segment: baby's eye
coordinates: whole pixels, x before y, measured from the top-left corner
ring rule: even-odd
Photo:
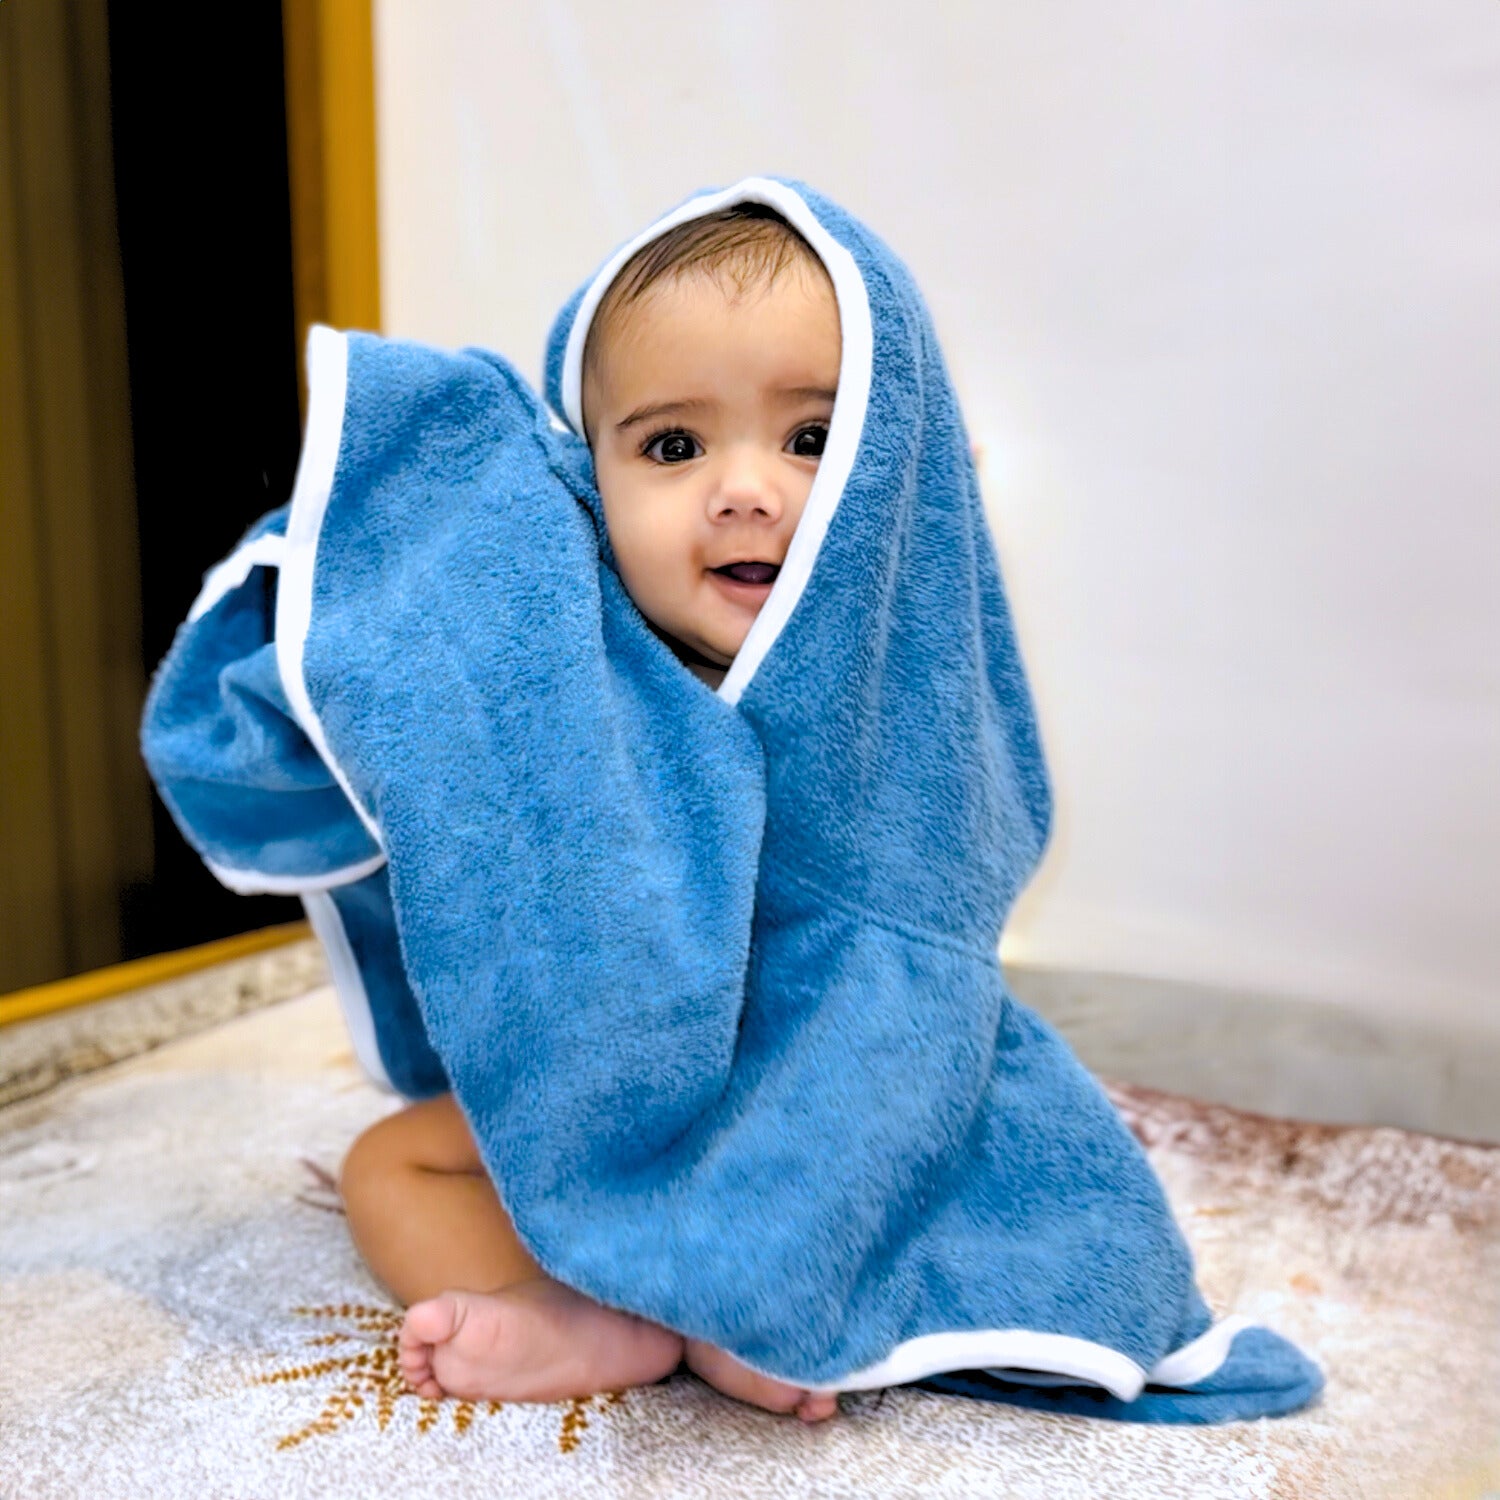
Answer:
[[[693,435],[683,431],[674,430],[659,434],[649,440],[642,450],[644,455],[664,464],[675,464],[684,462],[699,456],[702,451]]]
[[[828,429],[826,423],[817,423],[799,429],[790,440],[790,450],[794,455],[804,457],[820,457],[824,450]]]

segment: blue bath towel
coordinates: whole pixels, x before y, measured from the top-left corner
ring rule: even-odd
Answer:
[[[716,1345],[768,1375],[814,1388],[849,1390],[918,1382],[974,1396],[1135,1420],[1204,1422],[1290,1411],[1321,1389],[1318,1368],[1269,1328],[1210,1315],[1158,1179],[1111,1104],[1054,1031],[1007,992],[996,954],[1002,923],[1047,843],[1052,803],[1036,722],[961,417],[925,305],[904,266],[866,227],[803,185],[762,177],[689,199],[618,251],[561,312],[549,341],[545,402],[503,358],[317,328],[309,341],[310,415],[295,492],[213,573],[155,680],[142,735],[149,766],[185,834],[235,889],[298,891],[324,939],[361,1061],[409,1097],[453,1088],[521,1238],[548,1273],[591,1296]],[[579,412],[582,341],[601,294],[630,253],[673,224],[740,200],[771,204],[806,236],[833,278],[844,340],[837,400],[817,477],[779,577],[720,688],[711,691],[651,630],[623,587],[611,550]]]

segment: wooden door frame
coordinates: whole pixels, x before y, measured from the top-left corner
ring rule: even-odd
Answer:
[[[307,329],[315,322],[379,332],[381,325],[373,0],[283,0],[284,57],[299,380],[306,410],[305,353]]]

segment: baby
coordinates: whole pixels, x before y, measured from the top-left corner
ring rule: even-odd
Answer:
[[[835,1414],[838,1392],[911,1385],[1084,1416],[1195,1423],[1279,1415],[1315,1400],[1324,1376],[1290,1340],[1241,1314],[1214,1318],[1161,1180],[1108,1096],[1052,1028],[1008,993],[995,951],[1008,909],[1042,858],[1053,816],[1049,774],[960,410],[920,293],[895,255],[860,223],[800,184],[753,178],[682,204],[596,276],[553,325],[546,382],[560,427],[504,359],[322,329],[309,336],[309,432],[291,502],[262,518],[209,577],[155,679],[143,719],[143,749],[177,823],[232,889],[298,890],[320,929],[359,1062],[418,1103],[369,1130],[350,1151],[342,1181],[353,1238],[375,1275],[409,1307],[399,1340],[404,1376],[421,1396],[550,1401],[657,1381],[684,1363],[729,1396],[815,1423]]]
[[[745,204],[679,225],[636,252],[612,283],[590,326],[584,353],[582,413],[610,538],[622,583],[655,633],[710,688],[717,689],[769,593],[811,490],[831,417],[841,361],[840,317],[832,283],[815,251],[772,210]],[[546,1402],[652,1383],[683,1363],[729,1396],[814,1423],[835,1414],[837,1398],[763,1377],[716,1348],[590,1299],[547,1276],[522,1244],[484,1167],[464,1116],[450,1093],[403,1108],[359,1136],[343,1165],[340,1185],[354,1241],[372,1271],[409,1308],[400,1335],[401,1366],[410,1385],[423,1396]]]

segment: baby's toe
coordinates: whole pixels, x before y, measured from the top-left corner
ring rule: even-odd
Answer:
[[[405,1378],[410,1389],[419,1396],[428,1400],[438,1401],[446,1399],[448,1393],[431,1374],[416,1379],[410,1374],[406,1374]]]
[[[414,1304],[408,1310],[400,1331],[399,1340],[402,1349],[442,1345],[453,1338],[463,1320],[463,1310],[458,1297],[451,1293],[444,1293],[438,1297]]]
[[[812,1423],[829,1419],[839,1411],[837,1393],[821,1392],[807,1392],[796,1408],[796,1413],[803,1422]]]
[[[398,1361],[401,1373],[410,1389],[424,1395],[423,1386],[434,1381],[430,1357],[430,1347],[424,1344],[416,1343],[409,1344],[403,1341],[399,1344]]]

